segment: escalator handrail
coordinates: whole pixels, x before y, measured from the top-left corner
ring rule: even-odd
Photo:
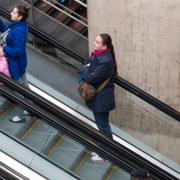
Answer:
[[[23,163],[4,152],[5,151],[0,150],[0,157],[1,155],[2,159],[0,159],[0,180],[2,174],[6,176],[6,179],[12,180],[10,179],[16,180],[14,179],[21,180],[28,180],[33,178],[33,179],[37,178],[41,180],[47,180],[47,178],[41,174],[32,169],[26,165],[23,164]],[[5,134],[1,132],[1,130],[0,129],[0,133]]]
[[[53,8],[59,11],[59,12],[64,14],[70,18],[74,20],[75,20],[75,21],[80,23],[86,27],[88,27],[88,25],[82,21],[81,21],[75,17],[69,14],[56,6],[50,2],[46,0],[41,0],[44,2],[49,5]],[[53,3],[54,1],[57,5],[58,3],[58,2],[53,0]]]
[[[48,100],[37,94],[13,80],[7,77],[0,73],[0,81],[6,86],[12,90],[18,92],[25,97],[18,101],[18,104],[23,104],[23,107],[32,113],[34,113],[36,116],[40,114],[43,120],[47,122],[52,126],[61,131],[64,127],[64,131],[69,133],[68,135],[77,139],[87,146],[91,149],[96,149],[95,151],[118,166],[123,166],[123,164],[127,171],[130,171],[128,164],[130,161],[132,168],[136,164],[140,166],[148,167],[152,169],[153,173],[162,178],[163,176],[169,177],[173,176],[173,175],[149,161],[126,147],[106,137],[98,131],[94,129],[90,126],[72,115],[68,113],[64,110],[50,102]],[[26,97],[27,98],[46,111],[52,114],[55,119],[58,118],[58,120],[53,119],[47,115],[44,118],[43,114],[38,107],[33,107],[30,103],[24,102]],[[18,97],[12,93],[7,94],[17,100]],[[178,173],[178,172],[170,167],[163,163],[162,163],[172,171]],[[5,92],[1,86],[0,87],[0,93]],[[78,132],[71,134],[72,130]],[[103,147],[105,146],[107,147],[106,151]],[[123,162],[120,158],[119,157],[123,158]],[[34,108],[32,111],[32,107]]]
[[[117,76],[115,80],[115,83],[119,86],[125,89],[133,94],[138,97],[147,102],[153,106],[171,117],[180,122],[180,112],[179,112],[165,103],[156,98],[139,88],[121,77]],[[38,37],[46,41],[55,47],[59,49],[65,53],[72,57],[76,60],[82,63],[86,60],[85,59],[72,51],[66,47],[65,47],[60,43],[48,35],[42,32],[37,29],[32,25],[29,24],[29,27],[30,31]],[[3,10],[0,7],[0,14],[6,17],[6,18],[10,19],[10,15],[6,12],[8,11]]]
[[[84,7],[87,8],[87,4],[82,2],[78,0],[73,0],[78,3]]]
[[[116,84],[130,92],[136,96],[140,98],[149,104],[163,112],[176,120],[180,122],[180,112],[179,112],[170,106],[168,105],[156,98],[144,91],[139,88],[131,83],[120,77],[117,77],[115,80],[115,82]]]

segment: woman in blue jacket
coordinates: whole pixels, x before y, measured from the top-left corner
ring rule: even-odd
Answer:
[[[115,76],[117,75],[117,67],[116,63],[114,50],[112,42],[110,35],[103,33],[105,34],[102,34],[98,35],[93,43],[93,51],[90,58],[88,59],[82,69],[81,74],[81,79],[84,80],[95,87],[97,89],[104,81],[110,77],[109,81],[103,89],[94,97],[87,101],[86,102],[87,105],[93,112],[98,129],[107,136],[111,138],[112,138],[112,132],[111,128],[109,124],[109,112],[115,108],[114,84],[113,84]]]
[[[23,5],[18,5],[13,8],[13,9],[11,13],[11,19],[13,22],[9,24],[4,24],[1,19],[0,22],[0,31],[3,32],[8,31],[4,39],[6,45],[2,47],[0,47],[0,56],[6,56],[8,61],[8,65],[11,77],[13,79],[27,86],[26,74],[25,73],[26,68],[27,64],[26,45],[28,33],[28,29],[26,21],[26,19],[28,16],[28,8]],[[16,122],[20,122],[21,119],[17,116],[16,116],[12,118],[12,121]]]

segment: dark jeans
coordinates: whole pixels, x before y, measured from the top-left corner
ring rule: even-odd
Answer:
[[[97,125],[99,130],[104,134],[109,137],[112,138],[112,132],[111,128],[109,124],[109,112],[102,112],[104,113],[98,112],[93,112],[95,119],[96,125]]]

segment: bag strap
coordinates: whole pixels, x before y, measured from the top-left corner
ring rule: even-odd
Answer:
[[[100,92],[107,84],[110,80],[112,76],[109,76],[98,88],[96,91],[96,94]]]
[[[1,32],[0,36],[2,39],[9,31],[10,33],[10,28],[8,29],[2,33]]]
[[[2,46],[6,43],[2,41],[4,41],[4,37],[9,33],[11,29],[10,28],[8,29],[2,33],[0,35],[0,46]]]

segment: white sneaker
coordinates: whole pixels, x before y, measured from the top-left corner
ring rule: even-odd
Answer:
[[[97,153],[93,152],[89,153],[91,154],[91,157],[98,155]]]
[[[106,161],[97,154],[95,155],[90,158],[92,162],[97,163],[97,164],[104,163]]]
[[[25,119],[23,118],[18,117],[20,116],[16,116],[12,117],[12,119],[10,119],[11,122],[22,123],[26,122],[25,121]]]
[[[28,111],[24,110],[23,113],[25,115],[30,116],[30,113]]]

